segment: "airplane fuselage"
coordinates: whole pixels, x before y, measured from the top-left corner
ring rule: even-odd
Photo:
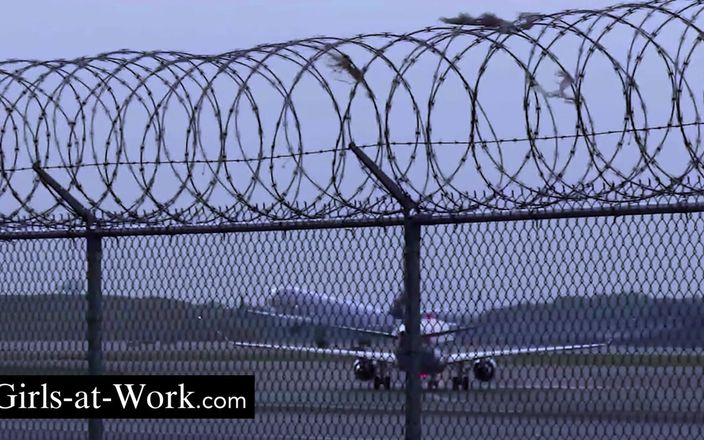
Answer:
[[[316,325],[340,326],[352,328],[361,328],[369,330],[392,331],[400,332],[399,320],[386,311],[371,304],[365,304],[316,292],[311,292],[297,288],[280,288],[272,290],[272,294],[268,302],[270,307],[277,313],[294,316],[303,316],[313,319]],[[421,334],[425,335],[450,330],[454,325],[438,319],[432,313],[426,313],[421,320]],[[445,334],[437,337],[425,337],[427,343],[446,343],[454,341],[454,334]]]
[[[419,357],[420,367],[420,373],[424,375],[436,375],[441,373],[445,370],[446,365],[442,360],[441,354],[438,348],[434,348],[426,345],[421,349]],[[407,372],[410,368],[410,356],[407,351],[405,351],[399,348],[395,352],[397,359],[397,366],[400,371]]]

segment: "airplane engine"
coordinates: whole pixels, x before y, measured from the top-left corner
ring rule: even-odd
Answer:
[[[474,362],[473,369],[475,377],[480,381],[485,382],[489,382],[494,378],[496,371],[496,367],[497,365],[495,360],[491,358],[484,358],[486,359],[481,359]]]
[[[363,381],[370,381],[375,377],[376,369],[374,362],[366,359],[357,359],[354,363],[354,374],[357,379]]]

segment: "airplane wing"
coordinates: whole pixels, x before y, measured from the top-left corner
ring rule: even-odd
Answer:
[[[429,333],[425,333],[421,336],[428,337],[437,337],[446,335],[453,334],[465,331],[474,330],[480,326],[475,325],[471,325],[473,326],[459,327],[454,328],[447,330]]]
[[[245,308],[241,309],[249,314],[267,317],[271,317],[283,320],[292,321],[298,323],[314,324],[314,322],[312,318],[296,315],[288,315],[264,310]]]
[[[536,353],[545,353],[583,349],[588,349],[608,346],[612,341],[607,342],[590,344],[564,345],[560,346],[528,347],[502,348],[490,350],[485,350],[470,352],[459,352],[447,356],[445,363],[449,364],[470,361],[484,358],[493,357],[509,356],[514,355]]]
[[[350,331],[352,332],[374,336],[389,338],[396,338],[396,335],[390,332],[340,325],[324,322],[308,317],[296,315],[289,315],[261,310],[245,309],[247,313],[268,317],[272,317],[286,321],[290,321],[296,324],[300,324],[317,325],[330,328]]]
[[[333,357],[360,358],[392,364],[396,364],[396,355],[392,352],[387,352],[375,350],[368,351],[360,350],[329,348],[324,348],[297,346],[259,343],[237,342],[230,342],[236,346],[250,348],[258,348],[283,351],[316,354],[327,355]]]

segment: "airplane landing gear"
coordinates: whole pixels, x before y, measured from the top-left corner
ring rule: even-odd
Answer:
[[[391,380],[388,374],[387,369],[384,364],[380,364],[378,374],[374,377],[373,381],[373,385],[375,390],[379,390],[383,386],[387,390],[391,389]]]
[[[375,390],[379,390],[382,386],[388,391],[391,387],[390,376],[386,376],[382,377],[378,376],[375,376],[373,380],[374,381],[373,385]]]
[[[439,386],[440,382],[434,374],[428,381],[428,390],[435,390],[439,389]]]
[[[469,389],[469,377],[465,375],[464,376],[452,377],[452,389],[455,390],[460,390],[460,386],[465,391]]]
[[[466,375],[464,367],[462,363],[457,364],[456,375],[451,378],[452,386],[452,390],[459,390],[461,386],[464,391],[469,390],[469,379],[468,375]]]

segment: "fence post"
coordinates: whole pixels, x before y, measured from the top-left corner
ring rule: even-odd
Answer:
[[[421,415],[422,393],[420,374],[420,350],[421,340],[420,323],[421,319],[420,306],[420,280],[421,274],[420,259],[421,225],[408,216],[404,223],[404,287],[407,297],[405,314],[406,318],[405,326],[408,345],[408,352],[409,364],[406,373],[406,440],[419,440],[421,436]]]
[[[67,204],[69,209],[74,211],[85,222],[86,230],[87,294],[86,292],[87,306],[86,320],[87,324],[87,356],[89,375],[101,375],[103,371],[102,338],[102,238],[94,229],[96,221],[91,212],[86,208],[52,177],[41,168],[37,161],[33,167],[40,180],[50,192],[54,194],[59,202]],[[88,419],[88,431],[89,440],[103,440],[103,424],[102,419]]]
[[[102,237],[89,229],[86,235],[87,275],[87,315],[86,313],[88,351],[87,355],[89,375],[103,375],[102,330]],[[89,419],[89,440],[103,440],[103,424],[102,419]]]
[[[421,275],[420,260],[421,224],[413,218],[413,212],[418,210],[417,204],[397,183],[382,171],[372,159],[353,143],[348,146],[363,165],[381,184],[388,192],[402,206],[404,218],[404,247],[403,256],[404,292],[406,296],[405,317],[404,323],[406,334],[406,354],[408,361],[406,376],[405,440],[421,440],[421,414],[422,394],[420,374],[421,336],[420,323],[421,319],[420,306],[420,279]]]

